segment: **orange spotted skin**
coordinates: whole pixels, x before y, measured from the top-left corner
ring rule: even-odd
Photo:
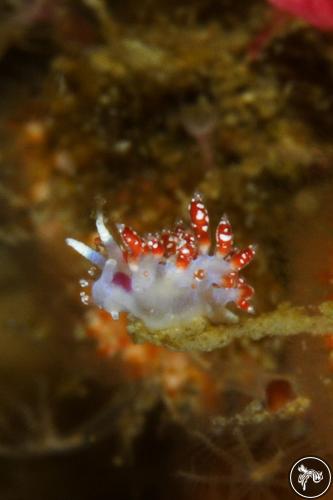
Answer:
[[[189,208],[190,216],[191,220],[191,224],[197,239],[199,250],[200,248],[201,253],[207,253],[209,249],[210,245],[209,226],[209,217],[207,209],[204,205],[200,194],[195,194],[190,203]]]
[[[226,215],[224,215],[221,219],[217,227],[216,232],[216,254],[222,257],[224,257],[230,253],[233,247],[233,233],[231,225]]]
[[[165,258],[169,258],[171,256],[175,254],[177,247],[177,237],[174,233],[169,230],[163,230],[161,236],[161,241],[164,248],[164,254]]]
[[[123,242],[129,253],[136,260],[144,251],[145,246],[143,241],[134,230],[127,226],[119,225],[118,229]]]
[[[230,259],[230,263],[234,269],[238,271],[242,269],[246,266],[251,262],[255,255],[256,251],[255,247],[252,245],[250,245],[244,249],[240,250],[239,250],[235,253],[234,253]]]
[[[147,239],[147,242],[143,251],[147,254],[151,253],[153,255],[160,258],[164,256],[165,250],[164,245],[162,240],[158,237],[149,236]]]

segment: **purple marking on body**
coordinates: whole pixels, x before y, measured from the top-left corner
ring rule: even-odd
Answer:
[[[113,283],[123,288],[126,291],[131,293],[132,289],[131,277],[122,272],[116,272],[114,275],[112,282]]]

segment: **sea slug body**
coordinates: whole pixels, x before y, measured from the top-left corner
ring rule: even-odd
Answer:
[[[96,224],[101,244],[102,250],[96,251],[76,240],[68,238],[67,243],[101,270],[101,274],[92,287],[92,301],[111,314],[114,319],[118,319],[120,312],[127,312],[144,322],[149,329],[161,329],[190,322],[197,317],[203,316],[214,322],[235,319],[235,315],[225,307],[234,302],[238,308],[249,313],[254,311],[251,301],[254,291],[238,273],[251,261],[255,253],[255,247],[251,245],[241,250],[235,248],[233,242],[233,232],[228,218],[224,215],[217,226],[215,237],[215,248],[210,252],[211,245],[208,213],[199,194],[195,194],[189,205],[191,228],[187,229],[180,221],[172,231],[164,230],[160,233],[141,237],[131,228],[121,224],[117,225],[121,243],[117,243],[105,225],[102,215],[97,216]]]

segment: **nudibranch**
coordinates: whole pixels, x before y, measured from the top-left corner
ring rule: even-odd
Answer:
[[[102,214],[98,214],[96,224],[100,242],[98,250],[93,250],[82,242],[69,238],[65,241],[78,252],[101,270],[101,275],[93,282],[91,298],[93,302],[111,314],[114,319],[118,319],[121,312],[127,312],[139,319],[150,329],[157,330],[190,322],[197,317],[204,317],[216,323],[237,318],[226,306],[232,302],[240,309],[249,313],[255,312],[251,300],[255,290],[238,274],[255,256],[255,248],[252,244],[242,250],[234,247],[232,227],[226,215],[223,215],[217,227],[215,237],[215,248],[211,251],[211,243],[208,212],[199,194],[195,194],[189,205],[191,227],[187,229],[182,222],[178,222],[173,230],[164,230],[160,233],[141,236],[131,228],[122,224],[117,225],[120,241],[119,245],[105,225]]]

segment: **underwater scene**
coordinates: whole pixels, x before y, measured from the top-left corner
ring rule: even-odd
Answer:
[[[0,0],[0,500],[281,500],[321,497],[332,500],[333,427],[333,0]]]

